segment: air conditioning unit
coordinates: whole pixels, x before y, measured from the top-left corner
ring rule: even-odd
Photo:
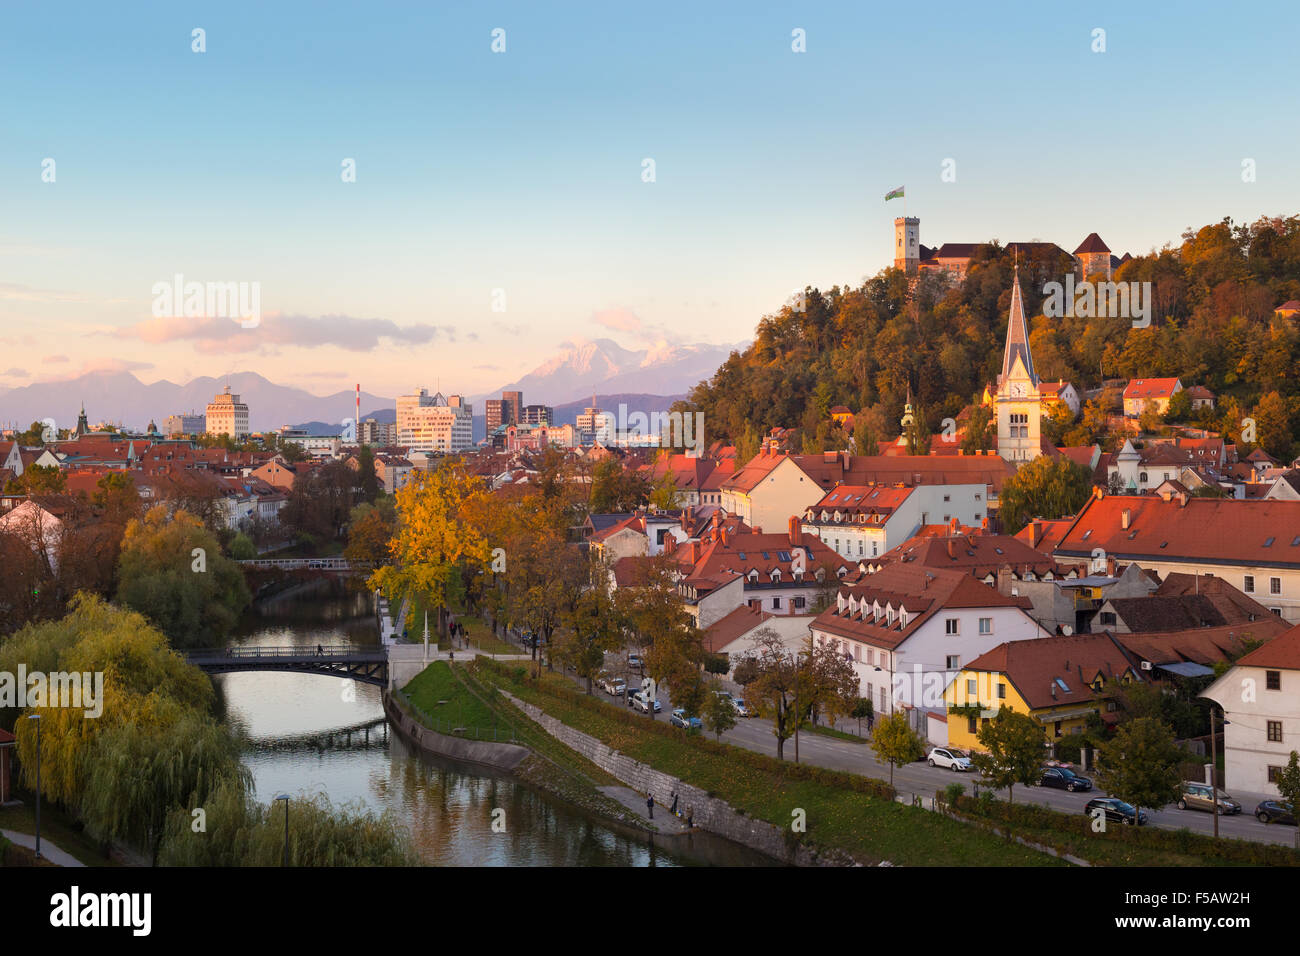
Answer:
[[[1145,660],[1141,662],[1140,666],[1142,670],[1147,671],[1152,670],[1152,663]]]

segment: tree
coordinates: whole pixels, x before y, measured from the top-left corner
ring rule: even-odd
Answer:
[[[1277,391],[1273,391],[1260,398],[1251,415],[1256,420],[1257,442],[1267,453],[1284,462],[1291,461],[1294,439],[1290,423],[1290,416],[1286,401]]]
[[[1300,813],[1300,754],[1293,750],[1290,754],[1289,763],[1277,773],[1276,785],[1281,797],[1289,806],[1293,816]],[[1300,826],[1296,832],[1295,842],[1297,849],[1300,849]]]
[[[758,716],[769,718],[773,721],[773,733],[777,740],[777,758],[784,760],[784,744],[796,731],[798,720],[797,696],[799,684],[799,668],[794,655],[787,650],[779,634],[768,626],[755,631],[753,648],[748,659],[753,661],[754,678],[746,687],[746,700]]]
[[[1006,534],[1016,534],[1034,518],[1061,518],[1075,514],[1086,502],[1091,491],[1091,476],[1088,470],[1064,457],[1057,458],[1041,455],[1021,467],[1004,482],[1001,494],[1000,515]]]
[[[850,717],[858,721],[858,731],[860,737],[861,735],[861,722],[864,718],[869,720],[869,725],[874,714],[873,704],[870,698],[862,697],[858,697],[855,701],[852,709],[849,714]]]
[[[251,538],[243,532],[239,532],[233,538],[229,547],[230,557],[235,561],[251,560],[257,558],[257,549]]]
[[[860,682],[851,659],[837,650],[834,644],[823,644],[809,650],[802,658],[801,662],[807,671],[809,678],[806,700],[815,727],[819,715],[823,715],[832,725],[840,716],[848,716],[853,710],[860,688]]]
[[[33,464],[25,469],[21,476],[10,479],[5,486],[4,493],[14,495],[34,495],[63,493],[66,489],[66,475],[57,465],[45,466]]]
[[[154,506],[141,521],[133,519],[126,528],[119,562],[117,599],[126,606],[143,614],[164,632],[175,647],[200,647],[221,644],[252,599],[239,566],[222,554],[219,543],[196,518],[181,510],[169,517],[164,506]]]
[[[702,719],[707,729],[715,734],[715,738],[720,740],[721,735],[735,726],[737,722],[737,715],[729,695],[722,692],[720,684],[716,681],[709,684]]]
[[[661,511],[675,510],[679,505],[684,495],[677,487],[671,469],[666,471],[657,479],[651,488],[648,496],[649,504]]]
[[[349,562],[376,568],[390,561],[389,544],[396,526],[396,512],[393,497],[383,496],[377,503],[363,502],[352,509],[347,532],[348,541],[342,553]]]
[[[1172,733],[1166,725],[1154,717],[1140,717],[1120,725],[1112,739],[1099,748],[1097,776],[1099,784],[1112,795],[1131,804],[1138,810],[1143,806],[1157,809],[1179,799],[1181,788],[1179,766],[1185,755],[1176,745]]]
[[[977,740],[985,752],[972,754],[972,763],[990,785],[997,789],[1007,788],[1008,802],[1012,802],[1014,785],[1018,783],[1028,786],[1035,784],[1041,777],[1041,767],[1044,756],[1045,739],[1042,725],[1031,716],[1013,711],[1004,707],[999,710],[994,717],[984,722],[977,732]]]
[[[870,739],[870,745],[878,759],[890,764],[890,785],[893,785],[895,766],[912,762],[924,755],[924,746],[920,737],[908,722],[906,713],[897,711],[876,723]]]
[[[960,447],[964,454],[971,455],[991,449],[993,436],[996,434],[992,411],[989,407],[980,403],[975,405],[964,431]]]
[[[373,502],[379,495],[382,489],[376,471],[374,453],[370,445],[362,444],[357,457],[357,483],[359,487],[362,501]]]
[[[617,650],[621,646],[622,635],[614,610],[612,599],[603,587],[592,587],[583,591],[565,617],[568,628],[562,634],[555,650],[561,661],[576,671],[586,682],[587,693],[591,695],[593,679],[602,667],[606,652]]]

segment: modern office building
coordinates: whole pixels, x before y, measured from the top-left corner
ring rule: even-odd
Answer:
[[[206,431],[213,435],[225,434],[237,439],[245,438],[249,433],[249,407],[240,401],[240,396],[232,393],[229,385],[206,406]]]

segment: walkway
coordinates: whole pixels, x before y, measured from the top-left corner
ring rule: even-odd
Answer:
[[[644,796],[625,786],[604,786],[596,788],[602,793],[634,812],[644,821],[666,835],[678,835],[691,832],[684,822],[672,816],[666,805],[656,804],[654,818],[650,817]]]
[[[85,865],[66,852],[60,849],[43,838],[41,842],[41,856],[54,864],[65,867],[84,867]],[[0,830],[0,834],[13,843],[35,850],[35,836],[10,830]]]

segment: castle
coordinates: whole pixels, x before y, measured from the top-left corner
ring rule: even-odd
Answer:
[[[912,277],[934,271],[948,272],[959,280],[964,279],[972,256],[981,243],[945,243],[937,248],[931,248],[919,243],[919,217],[899,217],[894,220],[896,240],[894,266]],[[1114,256],[1099,235],[1095,231],[1087,236],[1071,255],[1054,243],[1038,242],[1014,242],[1006,245],[1008,252],[1024,254],[1028,257],[1054,252],[1063,257],[1068,256],[1074,260],[1077,277],[1080,281],[1094,277],[1110,282],[1114,272],[1133,257],[1127,253],[1122,257]]]

